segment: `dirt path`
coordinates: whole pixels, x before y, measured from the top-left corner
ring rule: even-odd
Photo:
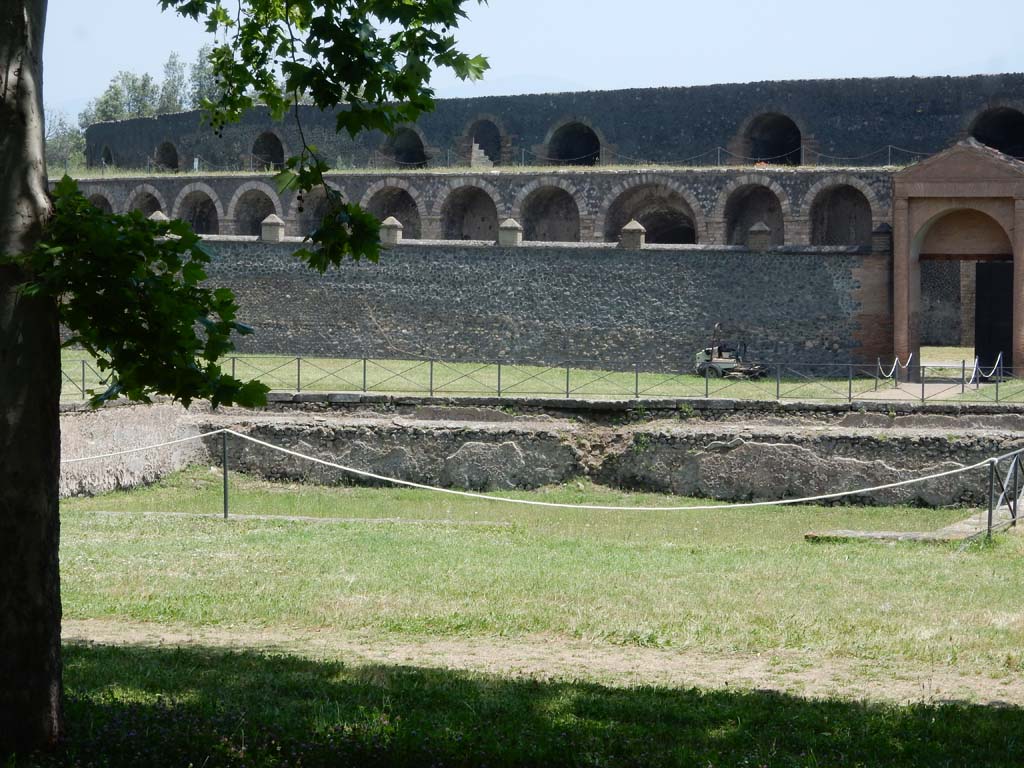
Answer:
[[[752,655],[707,655],[700,652],[612,646],[570,639],[536,636],[523,638],[383,639],[331,631],[198,628],[99,620],[65,620],[63,630],[64,642],[124,645],[204,646],[227,649],[285,652],[313,658],[339,660],[351,665],[361,663],[458,669],[502,676],[589,681],[612,686],[655,685],[684,688],[772,690],[815,698],[838,698],[898,703],[959,701],[983,704],[1024,706],[1024,675],[972,676],[941,666],[818,657],[812,654],[790,651]]]

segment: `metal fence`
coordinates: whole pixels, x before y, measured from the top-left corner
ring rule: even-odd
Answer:
[[[417,395],[435,397],[529,397],[605,399],[703,398],[788,401],[852,402],[857,400],[974,402],[983,403],[1024,402],[1024,382],[999,361],[989,369],[967,363],[912,366],[908,363],[811,365],[767,364],[767,375],[754,379],[715,375],[714,368],[699,375],[691,371],[655,372],[639,364],[610,369],[595,361],[570,361],[548,366],[508,363],[463,363],[429,359],[381,359],[366,357],[340,359],[310,357],[234,356],[223,360],[224,369],[239,379],[258,379],[274,390],[298,392],[339,392]],[[65,357],[62,368],[62,400],[83,400],[105,387],[106,376],[91,359]]]

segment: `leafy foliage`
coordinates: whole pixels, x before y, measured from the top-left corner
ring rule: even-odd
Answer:
[[[160,87],[160,94],[157,106],[157,114],[166,114],[184,111],[187,105],[186,65],[176,52],[172,52],[164,66],[164,77]]]
[[[203,251],[199,238],[185,222],[152,222],[136,211],[123,215],[103,214],[86,200],[73,180],[65,176],[53,191],[54,212],[41,243],[23,259],[33,280],[24,286],[25,292],[52,296],[60,300],[61,321],[72,334],[65,344],[78,344],[95,357],[101,370],[111,372],[105,390],[92,395],[93,406],[121,396],[148,403],[152,393],[169,396],[187,405],[194,399],[207,399],[214,405],[236,403],[249,406],[263,404],[268,387],[258,382],[244,383],[223,373],[216,360],[233,349],[231,334],[252,332],[236,320],[237,306],[230,290],[203,287],[209,256]]]
[[[142,117],[151,117],[156,114],[160,98],[160,87],[149,74],[139,74],[127,71],[121,71],[111,81],[107,88],[101,96],[91,101],[79,115],[79,123],[84,128],[93,123]]]
[[[85,164],[85,151],[86,145],[84,133],[68,119],[67,115],[60,110],[46,109],[45,144],[45,154],[48,165],[52,168],[61,167],[66,169],[70,166],[81,166]]]
[[[305,101],[325,110],[337,108],[336,129],[353,135],[373,129],[389,133],[434,107],[434,93],[428,84],[434,68],[449,67],[462,79],[478,79],[488,67],[486,58],[458,52],[452,31],[465,16],[465,0],[247,0],[229,8],[223,0],[160,0],[163,9],[174,8],[180,15],[204,22],[210,32],[221,34],[223,41],[210,52],[211,69],[222,91],[219,98],[201,103],[214,130],[218,132],[259,102],[266,105],[275,119],[283,119],[289,108]],[[313,246],[297,255],[320,272],[348,257],[376,259],[379,251],[378,222],[354,205],[346,204],[323,180],[326,165],[304,138],[300,154],[290,159],[277,181],[281,189],[295,188],[301,194],[321,186],[327,195],[329,212],[319,229],[308,238]]]

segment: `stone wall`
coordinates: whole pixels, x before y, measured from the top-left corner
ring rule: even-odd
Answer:
[[[60,422],[62,460],[101,455],[175,440],[200,433],[181,406],[169,404],[146,406],[113,405],[95,411],[85,407],[67,408],[62,411]],[[202,442],[192,441],[156,450],[111,457],[79,463],[66,463],[61,466],[60,496],[89,495],[120,489],[127,489],[154,482],[193,463],[209,460]]]
[[[809,364],[872,363],[891,348],[891,328],[875,302],[889,293],[889,258],[854,248],[777,248],[758,254],[742,247],[658,246],[631,252],[610,245],[528,244],[515,248],[459,242],[408,242],[385,251],[379,263],[349,262],[323,276],[310,271],[291,255],[297,244],[211,238],[206,241],[214,255],[210,282],[232,288],[238,296],[242,320],[254,326],[255,335],[239,339],[240,352],[339,357],[406,358],[555,365],[570,361],[585,366],[683,371],[691,369],[694,352],[709,343],[716,322],[722,324],[726,338],[748,343],[750,356],[766,361]]]
[[[889,144],[930,155],[967,135],[976,119],[987,107],[1020,107],[1024,99],[1024,74],[959,77],[850,79],[755,83],[440,100],[435,111],[422,117],[414,128],[429,165],[468,164],[474,125],[485,120],[497,132],[498,162],[541,164],[557,152],[557,129],[576,123],[588,127],[599,141],[601,163],[678,162],[689,157],[694,165],[740,162],[716,151],[718,146],[741,156],[752,152],[751,131],[764,116],[783,115],[800,131],[804,162],[831,164],[834,158],[857,158],[860,165],[908,162],[914,156],[898,151],[892,158],[885,149]],[[99,165],[105,155],[119,167],[140,168],[168,153],[157,151],[165,142],[173,145],[181,169],[191,168],[197,156],[208,166],[250,167],[258,136],[271,130],[279,139],[286,157],[302,145],[292,120],[274,124],[265,109],[253,109],[217,138],[196,112],[90,126],[86,134],[88,162]],[[334,115],[303,107],[304,134],[330,161],[344,168],[387,163],[390,146],[383,135],[372,131],[353,141],[334,132]]]
[[[762,219],[772,225],[775,244],[863,245],[867,240],[855,229],[839,237],[823,228],[818,239],[813,237],[812,219],[836,193],[856,198],[864,212],[860,229],[868,230],[890,221],[891,177],[890,171],[767,167],[755,169],[710,169],[629,171],[596,169],[550,172],[366,172],[328,175],[328,181],[350,201],[357,202],[382,219],[394,215],[405,225],[405,236],[428,239],[480,237],[511,216],[528,230],[527,238],[616,242],[622,226],[632,218],[643,218],[665,203],[687,220],[697,244],[727,244],[745,241],[746,228]],[[271,211],[286,220],[288,235],[303,236],[313,230],[317,201],[300,202],[292,191],[279,196],[268,174],[238,175],[166,174],[147,177],[116,177],[82,180],[82,190],[99,204],[118,212],[139,209],[149,215],[157,208],[170,217],[190,220],[202,234],[253,235],[253,220]],[[477,211],[494,206],[490,225],[469,229],[463,224],[469,199]],[[208,200],[209,215],[199,216],[195,200]],[[577,216],[580,222],[567,230],[563,221]]]
[[[920,337],[921,344],[925,346],[959,346],[962,339],[961,262],[953,260],[933,261],[921,261],[921,296]],[[968,345],[973,346],[974,341],[972,337]]]

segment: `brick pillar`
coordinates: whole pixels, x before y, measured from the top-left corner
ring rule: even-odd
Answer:
[[[1015,199],[1014,233],[1014,252],[1012,321],[1013,325],[1012,345],[1013,365],[1024,367],[1024,199]]]
[[[894,209],[893,309],[894,329],[894,354],[905,362],[908,356],[915,351],[911,334],[911,319],[912,315],[910,282],[911,278],[911,244],[909,228],[909,216],[908,201],[904,199],[896,199]]]

